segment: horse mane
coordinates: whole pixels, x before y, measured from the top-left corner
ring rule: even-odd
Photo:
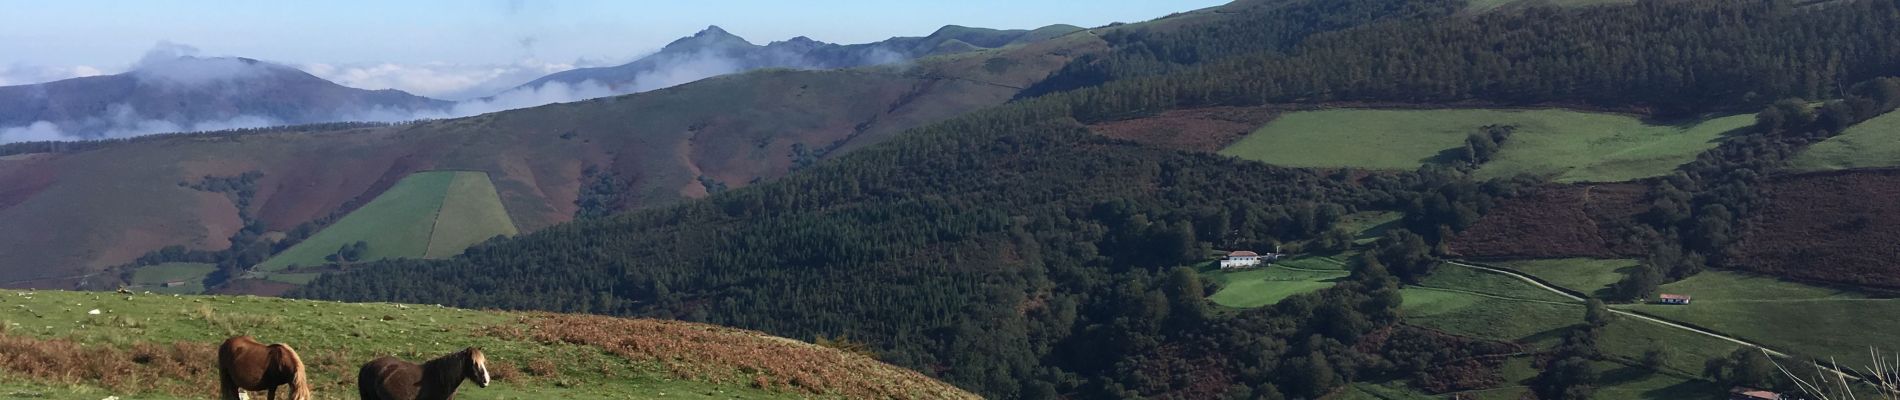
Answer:
[[[311,392],[311,388],[307,381],[306,370],[305,366],[297,352],[291,347],[285,344],[275,344],[274,346],[280,348],[290,362],[289,367],[294,369],[292,380],[288,384],[290,387],[290,400],[310,400],[312,397]]]
[[[469,356],[468,351],[462,350],[429,360],[419,365],[420,369],[421,389],[416,396],[418,400],[446,399],[458,388],[464,379],[464,372],[463,367]]]

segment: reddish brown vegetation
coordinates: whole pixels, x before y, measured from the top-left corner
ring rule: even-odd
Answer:
[[[875,360],[818,346],[793,342],[751,331],[682,322],[548,314],[532,314],[519,322],[535,328],[526,334],[517,328],[500,327],[484,329],[483,334],[509,339],[528,338],[545,343],[564,343],[596,346],[632,361],[662,364],[677,377],[726,384],[751,384],[760,388],[842,396],[850,398],[974,398],[970,394],[912,371],[892,367]]]
[[[1798,279],[1900,289],[1900,269],[1893,266],[1900,253],[1900,194],[1900,170],[1858,170],[1780,177],[1763,184],[1771,200],[1753,228],[1734,246],[1739,252],[1732,267]]]
[[[1467,230],[1454,237],[1450,244],[1450,251],[1457,256],[1476,258],[1551,258],[1574,257],[1612,258],[1640,255],[1643,249],[1621,240],[1622,233],[1618,227],[1647,210],[1643,200],[1647,188],[1638,184],[1602,184],[1548,187],[1535,194],[1503,201]]]
[[[1134,370],[1145,379],[1156,382],[1168,382],[1173,391],[1153,394],[1155,398],[1205,399],[1219,398],[1237,383],[1235,373],[1239,368],[1230,364],[1229,356],[1212,354],[1206,349],[1177,344],[1170,344],[1161,347],[1156,351],[1138,359]]]
[[[1168,111],[1156,116],[1097,124],[1090,127],[1095,133],[1112,138],[1128,140],[1152,146],[1188,151],[1215,152],[1247,135],[1274,118],[1278,113],[1275,109],[1263,107],[1217,107],[1187,110]]]
[[[9,375],[29,378],[38,381],[65,384],[88,384],[101,386],[119,392],[160,392],[179,396],[202,397],[211,395],[216,387],[216,352],[209,344],[180,342],[169,345],[138,343],[127,349],[105,346],[88,346],[60,339],[40,339],[0,334],[0,369]]]

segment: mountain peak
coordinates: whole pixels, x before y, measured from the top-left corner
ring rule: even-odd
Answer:
[[[708,48],[735,47],[748,47],[754,45],[741,37],[734,35],[713,24],[689,37],[685,37],[668,44],[662,51],[691,51],[704,50]]]
[[[717,25],[709,25],[708,27],[696,33],[693,37],[728,37],[737,38],[737,36],[730,33]]]

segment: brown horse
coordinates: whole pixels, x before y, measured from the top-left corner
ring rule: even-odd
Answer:
[[[472,380],[479,386],[484,388],[488,386],[490,379],[485,357],[478,348],[471,347],[461,351],[443,356],[419,365],[391,357],[381,357],[363,365],[359,371],[358,382],[360,397],[365,400],[443,400],[452,399],[456,390],[464,380]]]
[[[293,348],[283,344],[266,345],[248,336],[237,336],[226,340],[219,348],[219,361],[221,384],[220,393],[223,400],[240,400],[240,390],[259,391],[268,391],[270,400],[275,400],[278,386],[287,385],[291,400],[309,400],[311,396],[310,387],[307,382],[303,363]]]

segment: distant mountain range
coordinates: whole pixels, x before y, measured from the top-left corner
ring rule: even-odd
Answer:
[[[112,75],[77,78],[38,84],[0,87],[0,128],[25,127],[35,132],[23,139],[51,139],[54,131],[67,138],[116,137],[175,131],[206,130],[314,123],[354,119],[377,112],[413,113],[417,111],[446,109],[453,103],[414,95],[397,90],[364,90],[339,85],[288,66],[246,58],[214,58],[182,57],[143,63],[129,72]]]
[[[949,25],[925,37],[897,37],[873,43],[846,45],[827,43],[801,36],[764,45],[756,45],[717,26],[711,26],[691,36],[674,41],[656,53],[619,66],[577,69],[552,74],[521,85],[522,89],[540,88],[550,83],[579,85],[591,82],[619,92],[633,92],[657,89],[704,78],[762,68],[833,69],[903,62],[924,57],[996,48],[1038,41],[1075,32],[1084,29],[1070,25],[1052,25],[1032,30],[1002,30]]]
[[[120,74],[70,79],[38,84],[0,87],[0,143],[24,141],[94,139],[183,131],[201,131],[346,121],[396,121],[423,118],[448,118],[658,89],[706,78],[764,68],[831,69],[904,62],[918,58],[996,48],[1053,38],[1083,29],[1068,25],[1053,25],[1033,30],[999,30],[948,25],[925,37],[898,37],[868,44],[838,45],[801,37],[759,46],[715,26],[673,42],[655,53],[620,66],[571,70],[548,75],[495,96],[458,103],[419,96],[396,90],[363,90],[340,85],[289,66],[240,57],[181,57],[144,60],[131,71]],[[540,91],[552,83],[568,85],[561,91]]]

